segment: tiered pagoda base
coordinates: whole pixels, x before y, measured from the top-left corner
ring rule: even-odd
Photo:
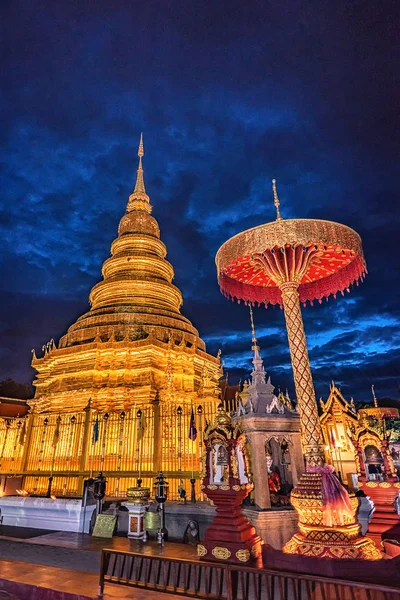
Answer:
[[[374,542],[378,549],[383,550],[383,539],[392,539],[400,541],[400,516],[395,509],[394,502],[400,491],[400,483],[378,482],[369,481],[365,482],[361,481],[358,485],[364,492],[374,503],[374,511],[368,527],[367,536]]]
[[[249,562],[261,555],[261,540],[254,528],[243,514],[240,505],[248,493],[248,486],[208,485],[206,492],[208,497],[215,504],[217,513],[206,532],[203,542],[197,546],[199,559],[210,561],[216,560],[241,564]],[[233,487],[238,488],[234,491]]]
[[[339,559],[354,559],[377,560],[381,559],[382,555],[370,539],[360,536],[360,527],[355,517],[344,517],[344,525],[335,525],[329,526],[324,524],[324,513],[322,487],[322,475],[318,473],[303,473],[296,487],[292,492],[291,497],[292,503],[299,515],[299,530],[285,546],[283,550],[285,553],[322,558]],[[358,503],[357,498],[351,496],[351,503],[355,513]],[[335,523],[335,515],[332,515],[332,522]]]

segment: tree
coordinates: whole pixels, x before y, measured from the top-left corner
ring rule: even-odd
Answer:
[[[19,383],[10,378],[5,379],[7,380],[0,381],[0,396],[11,398],[21,399],[25,400],[33,398],[33,388],[31,384],[27,383]]]

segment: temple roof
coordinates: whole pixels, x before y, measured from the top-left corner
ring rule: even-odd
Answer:
[[[135,404],[153,401],[157,391],[164,391],[163,400],[191,401],[201,397],[203,401],[215,401],[220,370],[220,358],[207,354],[205,346],[192,322],[181,314],[182,292],[173,284],[174,270],[166,258],[166,248],[161,240],[158,223],[151,213],[152,207],[145,187],[143,167],[144,145],[141,137],[138,151],[139,161],[135,186],[128,200],[126,211],[119,224],[118,237],[111,243],[111,256],[105,260],[102,269],[103,279],[93,287],[90,293],[91,308],[70,327],[57,346],[52,340],[42,348],[44,353],[39,359],[33,351],[32,365],[38,372],[35,380],[36,394],[32,404],[38,412],[65,411],[85,408],[90,397],[96,410],[124,410]]]
[[[29,409],[29,404],[28,406],[27,400],[21,399],[11,398],[0,396],[0,417],[22,417],[26,415]]]
[[[322,414],[320,418],[322,422],[331,414],[334,408],[338,408],[349,416],[355,420],[357,420],[357,412],[354,403],[353,399],[349,402],[345,399],[340,390],[332,380],[330,388],[330,392],[328,398],[325,403],[320,398],[320,405],[322,410]]]

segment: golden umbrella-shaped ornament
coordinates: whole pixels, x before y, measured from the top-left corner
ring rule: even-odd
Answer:
[[[292,494],[292,502],[299,514],[299,532],[285,545],[285,551],[315,556],[338,558],[380,558],[380,554],[369,540],[359,536],[359,527],[355,518],[356,499],[351,499],[325,463],[323,438],[317,408],[300,304],[312,303],[349,290],[350,285],[363,279],[366,271],[360,236],[351,228],[335,222],[313,219],[282,219],[275,180],[273,180],[273,191],[277,217],[275,221],[241,232],[223,244],[216,255],[218,279],[222,293],[228,297],[253,304],[280,304],[284,312],[302,431],[302,442],[306,463],[306,470]]]

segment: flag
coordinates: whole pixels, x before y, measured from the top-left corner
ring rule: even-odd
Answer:
[[[19,444],[24,446],[26,434],[26,423],[27,419],[25,418],[23,421],[19,439]]]
[[[52,445],[55,449],[57,445],[59,440],[60,434],[60,428],[61,418],[62,417],[58,416],[56,421],[56,425],[54,433]]]
[[[190,436],[188,436],[190,440],[195,441],[197,437],[197,432],[193,407],[192,407],[190,420],[189,435]]]
[[[92,444],[94,444],[98,441],[99,437],[99,425],[98,412],[96,415],[96,418],[93,429],[92,442]]]
[[[141,441],[143,439],[146,427],[146,423],[144,411],[140,411],[140,415],[138,419],[137,432],[137,441]]]

